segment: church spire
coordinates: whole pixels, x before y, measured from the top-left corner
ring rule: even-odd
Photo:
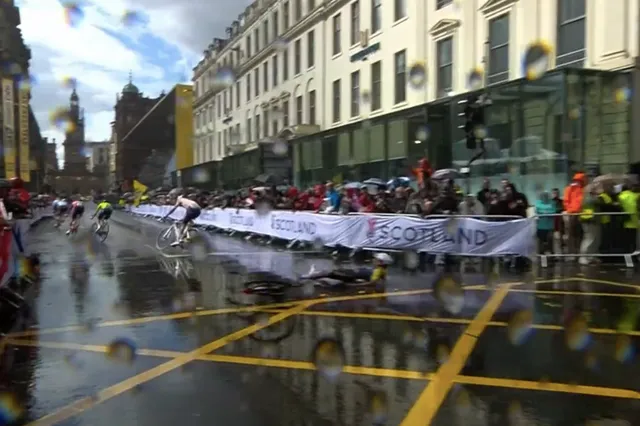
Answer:
[[[129,84],[131,85],[133,84],[132,77],[132,70],[130,70],[129,75]]]

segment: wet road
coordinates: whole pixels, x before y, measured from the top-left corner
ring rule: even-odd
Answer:
[[[106,244],[96,243],[85,231],[70,239],[46,221],[32,231],[32,247],[42,255],[42,282],[31,292],[32,312],[3,343],[0,389],[8,390],[27,411],[20,424],[113,425],[166,425],[186,422],[190,425],[358,425],[362,424],[423,425],[581,425],[601,417],[640,424],[640,371],[637,355],[640,292],[634,284],[638,280],[617,270],[545,271],[544,276],[500,276],[470,271],[455,277],[465,285],[464,305],[453,314],[432,293],[441,273],[408,274],[393,270],[384,293],[357,291],[346,294],[302,287],[281,300],[262,300],[239,292],[247,273],[265,269],[293,277],[315,264],[319,269],[333,266],[328,259],[276,250],[218,235],[209,241],[216,255],[198,261],[174,251],[163,257],[152,246],[162,224],[116,212]],[[311,362],[315,344],[325,338],[341,342],[345,364],[339,377],[332,368],[316,369]],[[516,312],[529,312],[534,325],[531,331],[512,320]],[[135,349],[134,359],[114,350],[121,347],[123,341]],[[579,327],[581,318],[589,325],[589,334]],[[382,394],[387,404],[371,403]],[[6,403],[0,403],[0,412],[11,411]]]

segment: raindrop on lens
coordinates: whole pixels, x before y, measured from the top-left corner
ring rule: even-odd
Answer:
[[[323,251],[325,245],[323,240],[321,237],[317,237],[313,240],[312,245],[312,249],[319,252]]]
[[[384,392],[379,390],[375,390],[370,392],[368,404],[368,410],[372,418],[372,424],[377,425],[384,425],[387,421],[389,410],[389,406],[387,394]]]
[[[110,343],[107,348],[107,357],[112,360],[131,363],[135,360],[137,350],[135,343],[131,339],[127,338],[117,338]]]
[[[482,88],[484,84],[484,73],[482,69],[477,67],[470,71],[467,77],[467,89],[473,91],[478,90]]]
[[[426,83],[426,65],[422,62],[416,62],[409,67],[408,74],[408,81],[410,86],[414,89],[419,89],[423,88]]]
[[[84,13],[81,7],[78,3],[69,1],[63,4],[65,22],[69,25],[74,27],[80,24],[84,17]]]
[[[533,327],[532,329],[533,316],[532,312],[528,310],[522,310],[515,313],[511,318],[508,324],[507,331],[510,342],[514,345],[520,345],[524,343],[532,333]]]
[[[588,330],[588,325],[584,314],[580,313],[570,320],[565,329],[565,341],[569,349],[576,351],[581,351],[586,349],[591,342],[591,336]]]
[[[279,52],[285,51],[287,48],[288,44],[286,40],[281,38],[277,38],[273,43],[274,50],[278,51]]]
[[[141,18],[139,13],[135,11],[126,11],[123,13],[122,20],[122,24],[125,26],[133,26],[138,24],[141,22]]]
[[[371,100],[370,92],[367,90],[362,90],[360,93],[360,99],[361,103],[368,104]]]
[[[197,168],[194,172],[193,178],[195,183],[205,183],[209,181],[210,179],[209,174],[207,170],[202,168]]]
[[[488,135],[488,134],[487,130],[485,126],[477,126],[476,128],[475,126],[474,133],[475,137],[479,139],[486,139]]]
[[[635,355],[635,349],[632,343],[629,335],[624,334],[617,336],[615,344],[615,353],[614,357],[619,363],[624,363],[632,361]]]
[[[414,270],[418,268],[420,262],[420,258],[418,253],[414,251],[409,251],[404,253],[404,267],[410,270]]]
[[[420,125],[416,131],[415,135],[415,139],[419,141],[423,142],[427,141],[430,135],[430,131],[427,125]]]
[[[232,69],[228,67],[221,67],[217,72],[214,77],[214,81],[213,83],[215,87],[219,89],[223,89],[231,87],[234,83],[235,79],[235,75]]]
[[[333,382],[337,380],[343,370],[345,362],[345,353],[341,343],[332,338],[323,338],[316,343],[312,353],[312,361],[319,373],[328,380]]]
[[[280,139],[275,139],[272,145],[272,150],[275,155],[280,156],[284,156],[288,155],[289,148],[287,142]]]
[[[24,413],[24,407],[20,403],[18,398],[12,393],[3,390],[0,394],[0,420],[2,425],[7,425],[14,424]]]
[[[548,71],[550,64],[550,60],[551,48],[549,44],[543,41],[535,41],[529,45],[525,51],[522,62],[522,74],[529,80],[536,80],[542,77]]]
[[[616,87],[614,93],[614,101],[617,103],[625,103],[631,101],[631,90],[629,84],[628,77],[624,76],[623,77],[619,77],[616,83]]]
[[[454,280],[450,275],[444,275],[434,284],[434,291],[436,299],[440,302],[444,310],[455,315],[460,313],[464,307],[465,302],[464,297],[464,291],[461,285]]]
[[[72,89],[76,87],[77,85],[77,81],[75,78],[71,77],[64,77],[62,80],[62,86],[66,89]]]

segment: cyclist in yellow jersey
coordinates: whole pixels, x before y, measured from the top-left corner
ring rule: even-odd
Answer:
[[[92,220],[97,214],[98,218],[99,224],[95,232],[96,233],[100,232],[105,222],[109,220],[113,211],[112,205],[108,202],[106,200],[102,200],[97,206],[96,210],[92,217]]]
[[[329,285],[330,287],[357,286],[375,286],[382,285],[386,282],[388,265],[393,262],[392,257],[385,253],[376,253],[374,256],[375,264],[375,268],[365,268],[351,269],[341,268],[324,272],[315,271],[315,269],[312,265],[311,271],[300,278],[304,279],[319,280],[326,279],[335,280],[337,283]],[[327,286],[324,282],[323,285]]]

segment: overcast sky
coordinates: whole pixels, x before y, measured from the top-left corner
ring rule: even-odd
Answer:
[[[71,90],[63,84],[64,79],[73,78],[77,80],[81,105],[85,110],[87,123],[86,136],[89,142],[109,139],[116,95],[128,81],[129,71],[133,74],[134,83],[146,94],[155,97],[163,90],[167,92],[177,83],[190,82],[192,68],[201,58],[202,52],[214,37],[224,37],[226,27],[250,4],[250,0],[110,0],[87,0],[79,2],[80,7],[64,10],[65,1],[51,0],[17,0],[21,15],[21,28],[26,42],[32,50],[31,72],[33,76],[32,105],[44,136],[57,139],[58,157],[62,161],[64,135],[50,121],[50,113],[57,107],[68,105]]]

